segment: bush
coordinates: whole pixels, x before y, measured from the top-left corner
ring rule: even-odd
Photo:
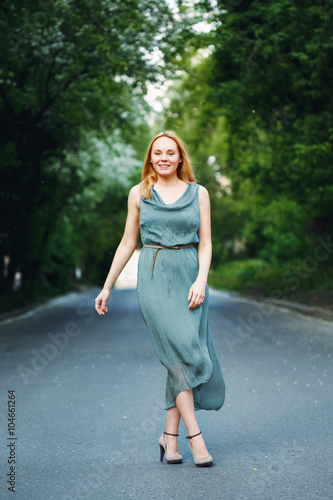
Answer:
[[[269,296],[275,290],[280,290],[282,294],[281,298],[296,298],[305,291],[318,291],[329,290],[333,288],[333,267],[329,267],[325,262],[312,271],[307,271],[302,260],[292,263],[287,263],[283,265],[272,265],[263,260],[255,259],[232,261],[219,266],[217,268],[210,271],[208,282],[211,287],[225,289],[242,293],[259,294],[263,296]]]
[[[209,285],[216,288],[223,288],[240,292],[248,292],[248,288],[254,283],[256,274],[259,270],[264,268],[268,265],[265,261],[257,259],[249,259],[245,260],[229,261],[228,263],[222,264],[215,269],[212,269],[209,274]]]

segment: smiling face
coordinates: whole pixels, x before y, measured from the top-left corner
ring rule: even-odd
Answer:
[[[155,140],[152,147],[151,154],[151,161],[154,169],[159,176],[168,177],[168,176],[177,175],[177,170],[178,166],[181,161],[179,149],[177,143],[172,139],[168,137],[162,136]]]

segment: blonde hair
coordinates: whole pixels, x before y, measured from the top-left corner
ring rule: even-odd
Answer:
[[[158,176],[151,163],[151,153],[154,142],[161,137],[167,137],[173,140],[177,143],[180,155],[180,162],[177,171],[177,176],[179,178],[187,183],[195,182],[195,178],[189,155],[184,144],[178,136],[173,131],[166,131],[160,133],[152,139],[149,145],[145,156],[141,176],[142,181],[141,184],[140,192],[143,199],[151,198],[150,190],[152,185],[157,182]]]

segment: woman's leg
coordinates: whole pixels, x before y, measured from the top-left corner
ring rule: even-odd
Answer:
[[[183,420],[187,430],[189,436],[195,435],[200,432],[198,425],[196,420],[194,407],[193,394],[192,389],[188,389],[180,392],[176,399],[176,405],[180,415]],[[202,434],[190,440],[189,441],[192,450],[194,455],[199,458],[202,458],[208,455],[208,452],[203,439]]]
[[[172,434],[178,434],[178,430],[181,416],[179,411],[177,407],[172,407],[166,411],[166,424],[165,431]],[[165,433],[164,437],[167,448],[169,454],[174,454],[178,453],[177,437],[166,435]]]

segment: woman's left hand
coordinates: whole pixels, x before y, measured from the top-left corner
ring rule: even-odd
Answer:
[[[189,308],[190,310],[194,309],[198,307],[203,303],[205,296],[206,282],[204,281],[196,280],[191,287],[189,291],[189,293],[187,301],[189,302],[190,300]]]

